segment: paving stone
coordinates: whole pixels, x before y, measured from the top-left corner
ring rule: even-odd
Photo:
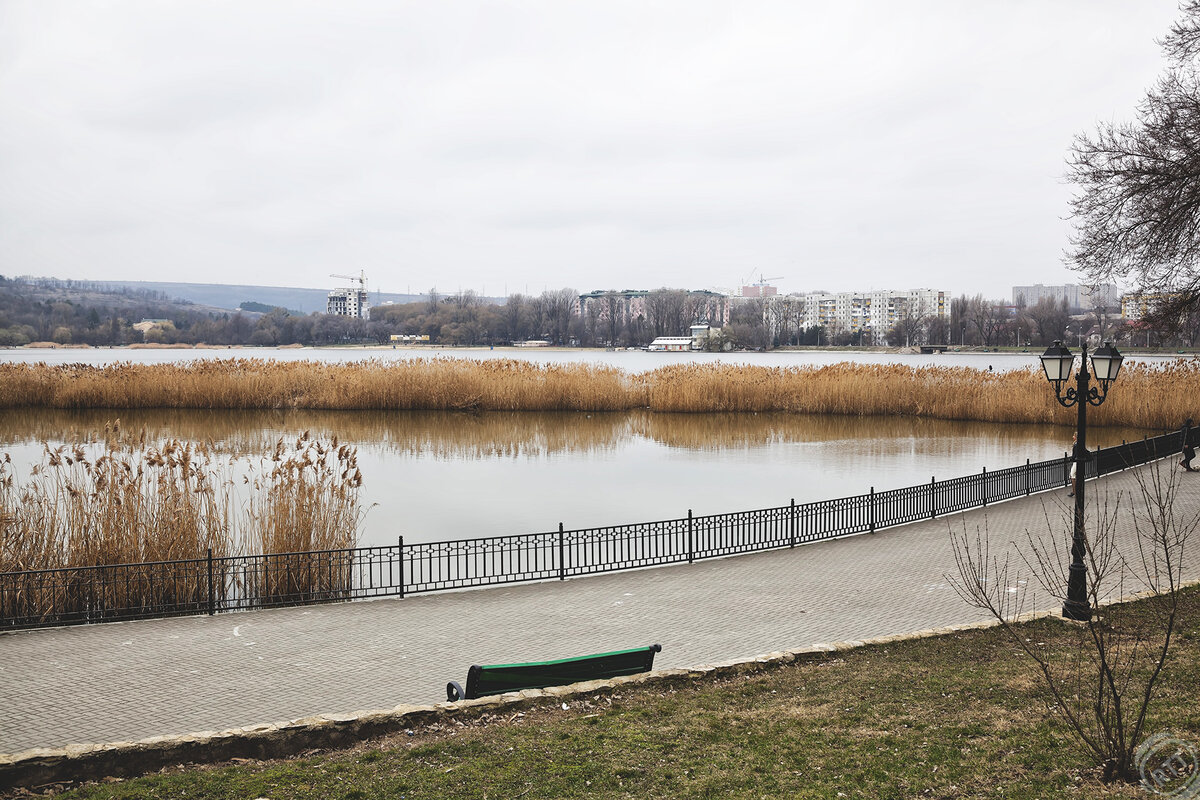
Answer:
[[[795,655],[897,634],[987,622],[986,615],[964,604],[949,583],[956,571],[949,531],[986,531],[994,553],[1030,532],[1045,533],[1048,515],[1065,551],[1069,548],[1070,506],[1061,490],[865,535],[758,554],[560,581],[351,603],[0,634],[0,753],[245,727],[257,730],[266,721],[318,717],[336,719],[355,710],[439,703],[447,680],[464,681],[469,664],[540,660],[660,643],[655,668],[680,669],[680,676],[767,653]],[[1089,484],[1089,498],[1108,499],[1137,490],[1132,473],[1120,473]],[[1200,512],[1200,480],[1185,474],[1175,500],[1181,512]],[[1128,498],[1122,502],[1121,536],[1133,537]],[[1028,610],[1057,611],[1050,599],[1033,597]],[[1200,578],[1200,560],[1191,559],[1190,579]]]

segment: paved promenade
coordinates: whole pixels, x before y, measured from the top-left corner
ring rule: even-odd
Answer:
[[[994,550],[1029,531],[1045,532],[1047,512],[1069,547],[1068,498],[1058,490],[936,520],[783,551],[556,582],[343,604],[0,634],[0,752],[14,753],[31,747],[119,741],[288,720],[321,713],[340,713],[443,700],[447,680],[464,681],[469,664],[547,659],[656,643],[664,645],[655,667],[682,667],[827,642],[893,634],[984,619],[956,595],[943,576],[955,570],[948,530],[975,530],[987,524]],[[1200,475],[1182,474],[1176,506],[1181,516],[1200,511]],[[1131,472],[1088,483],[1089,499],[1137,490]],[[1122,530],[1132,532],[1126,499]],[[1043,597],[1040,608],[1055,606]]]

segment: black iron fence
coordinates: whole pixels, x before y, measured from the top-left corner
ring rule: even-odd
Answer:
[[[684,562],[780,548],[891,527],[1065,486],[1069,481],[1070,459],[1065,457],[904,488],[773,508],[684,518],[592,528],[506,536],[411,544],[348,549],[263,555],[213,556],[197,559],[0,573],[0,629],[17,629],[308,604],[552,579]],[[1094,451],[1085,467],[1087,479],[1181,452],[1185,435],[1192,446],[1200,442],[1200,429],[1194,428]]]

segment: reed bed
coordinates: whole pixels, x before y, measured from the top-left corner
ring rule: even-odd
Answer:
[[[846,415],[908,415],[927,418],[1005,423],[1044,423],[1074,425],[1076,410],[1059,407],[1040,369],[995,373],[960,367],[909,367],[901,365],[858,365],[846,363],[816,368],[768,368],[733,365],[672,365],[648,374],[649,407],[656,411],[699,412],[775,412]],[[1200,386],[1200,361],[1190,360],[1161,365],[1131,365],[1125,368],[1104,406],[1089,410],[1090,423],[1144,429],[1173,429],[1195,414]]]
[[[362,482],[353,447],[305,435],[288,446],[279,440],[272,456],[259,465],[219,457],[211,446],[172,439],[155,441],[125,433],[117,422],[106,426],[102,433],[56,449],[43,444],[43,457],[25,481],[18,481],[7,453],[0,462],[0,573],[72,569],[71,573],[44,573],[0,586],[0,619],[37,618],[64,615],[103,619],[106,609],[139,609],[147,613],[200,608],[233,596],[249,596],[251,589],[267,601],[281,595],[336,593],[349,590],[349,571],[314,570],[312,564],[284,563],[275,575],[259,560],[250,571],[229,566],[231,556],[353,547],[362,517],[357,494]],[[109,566],[154,563],[140,572],[115,573]],[[239,502],[238,480],[252,491],[249,503]],[[206,561],[211,552],[217,572],[210,577]],[[319,557],[290,556],[293,560]]]
[[[415,360],[402,362],[369,361],[341,364],[321,362],[278,362],[250,359],[233,359],[157,365],[122,364],[98,367],[81,365],[0,364],[0,407],[106,408],[119,409],[136,408],[474,410],[621,410],[638,405],[639,387],[625,373],[612,367],[583,365],[540,365],[518,360],[473,361],[454,359]]]
[[[255,595],[267,601],[302,596],[312,599],[331,599],[347,595],[352,587],[351,563],[347,558],[336,562],[311,553],[353,547],[361,518],[357,492],[363,483],[354,448],[335,439],[330,442],[313,439],[306,430],[289,452],[282,439],[277,441],[269,472],[254,479],[247,514],[253,520],[256,551],[265,554],[288,554],[259,561],[253,579],[256,585]]]
[[[729,364],[679,364],[632,376],[612,367],[580,364],[540,365],[518,360],[429,359],[398,362],[371,361],[340,364],[237,359],[166,365],[63,366],[0,364],[0,408],[27,407],[113,409],[117,408],[535,411],[612,411],[646,408],[656,412],[772,412],[872,416],[898,415],[987,422],[1072,424],[1075,412],[1054,403],[1041,371],[984,372],[970,368],[840,364],[822,367],[766,367]],[[1195,412],[1195,399],[1200,391],[1200,360],[1187,360],[1163,365],[1127,365],[1108,401],[1091,413],[1094,424],[1153,429],[1175,428]]]

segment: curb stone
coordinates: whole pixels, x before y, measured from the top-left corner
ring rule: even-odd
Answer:
[[[264,760],[292,756],[314,749],[331,749],[411,729],[415,726],[455,718],[476,718],[488,712],[518,710],[544,700],[583,696],[623,686],[744,674],[851,650],[998,627],[1000,621],[988,620],[857,640],[822,643],[736,660],[672,669],[540,689],[530,689],[470,700],[422,705],[401,704],[390,709],[360,711],[347,714],[326,714],[224,730],[149,737],[140,741],[97,744],[72,744],[59,748],[35,748],[12,754],[0,754],[0,791],[59,783],[75,783],[112,777],[131,777],[182,764],[208,764],[240,759]],[[1046,618],[1060,619],[1055,611],[1032,611],[1014,617],[1009,622],[1020,623]],[[1099,608],[1148,598],[1152,593],[1140,592],[1099,602]],[[1200,585],[1200,580],[1181,583],[1180,589]]]

